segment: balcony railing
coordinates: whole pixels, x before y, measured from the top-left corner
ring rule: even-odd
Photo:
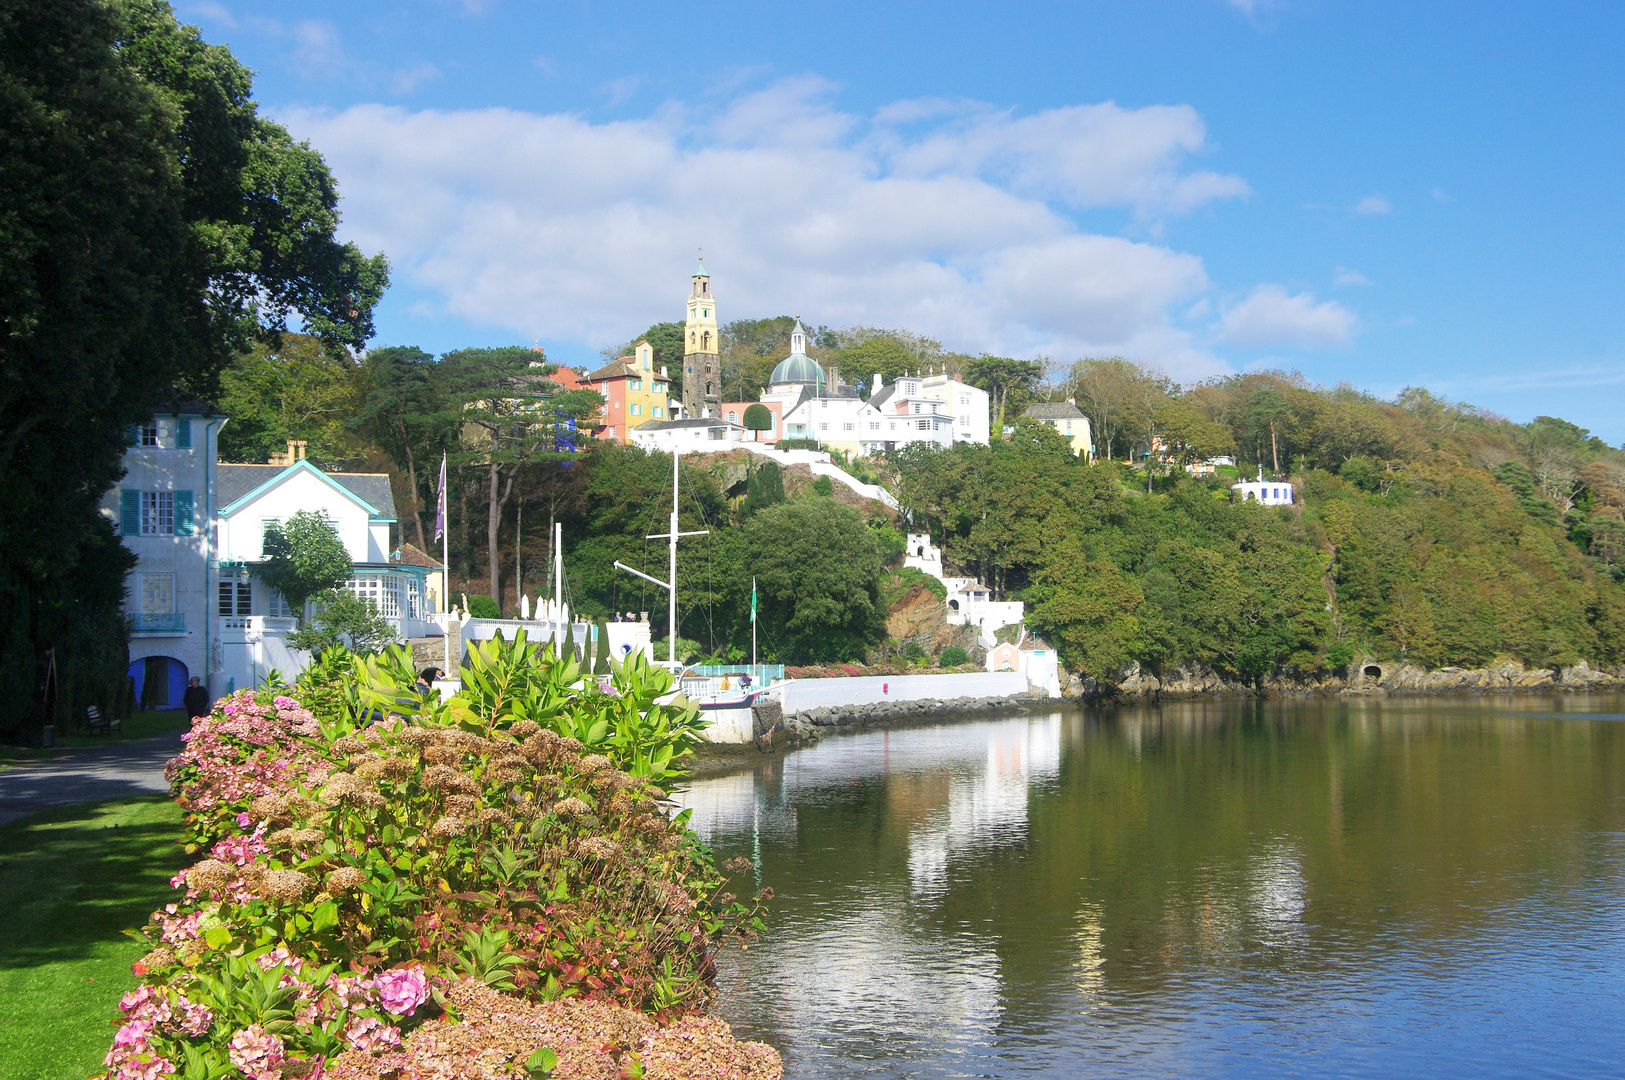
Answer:
[[[131,616],[132,622],[131,630],[135,633],[184,633],[186,629],[185,612],[168,612],[166,613],[136,613]]]

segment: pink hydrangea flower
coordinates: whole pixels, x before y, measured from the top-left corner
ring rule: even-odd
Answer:
[[[117,1051],[124,1050],[139,1052],[149,1050],[148,1038],[155,1025],[152,1021],[141,1019],[129,1020],[117,1030],[112,1047],[109,1053],[109,1060]],[[110,1059],[107,1064],[113,1064]]]
[[[345,1029],[344,1036],[351,1046],[364,1052],[376,1052],[398,1048],[401,1042],[399,1030],[374,1017],[361,1017],[352,1021]]]
[[[198,1037],[206,1034],[212,1026],[214,1020],[212,1011],[203,1005],[191,1002],[181,995],[177,1002],[182,1014],[179,1027],[181,1033],[190,1037]]]
[[[380,1001],[386,1010],[397,1016],[409,1016],[428,998],[428,981],[421,966],[385,971],[376,978]]]
[[[235,1033],[231,1038],[228,1056],[232,1064],[253,1080],[279,1080],[281,1071],[279,1066],[285,1059],[285,1048],[279,1036],[266,1032],[258,1023]]]

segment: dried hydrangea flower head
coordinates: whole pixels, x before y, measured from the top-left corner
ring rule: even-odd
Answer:
[[[325,883],[328,891],[334,894],[340,894],[350,892],[364,885],[367,879],[365,873],[358,868],[345,866],[338,869],[329,874]]]
[[[267,870],[260,879],[258,889],[263,898],[282,904],[294,904],[301,901],[312,885],[311,879],[304,873],[293,870]]]
[[[200,862],[186,872],[186,883],[189,889],[198,892],[214,892],[224,889],[233,876],[235,868],[225,862],[211,858]]]

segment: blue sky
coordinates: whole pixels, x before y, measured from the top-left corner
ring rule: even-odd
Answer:
[[[395,284],[378,313],[378,342],[430,348],[540,341],[557,361],[586,364],[657,319],[679,319],[695,248],[704,244],[722,319],[796,313],[818,324],[904,327],[960,350],[1069,361],[1083,355],[1127,355],[1188,381],[1259,366],[1293,368],[1326,385],[1346,380],[1385,397],[1413,383],[1519,420],[1561,414],[1618,444],[1625,439],[1625,183],[1624,6],[1595,4],[1446,4],[1265,0],[1064,4],[527,4],[511,0],[400,0],[394,3],[179,0],[176,10],[255,69],[263,108],[325,153],[344,192],[345,235],[392,258]]]

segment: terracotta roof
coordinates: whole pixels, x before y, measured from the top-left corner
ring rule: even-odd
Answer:
[[[403,565],[440,569],[442,565],[440,561],[430,556],[410,543],[404,543],[391,560]]]
[[[593,381],[601,381],[614,378],[627,377],[640,377],[641,373],[633,364],[631,357],[624,357],[604,366],[588,375],[587,379]]]

